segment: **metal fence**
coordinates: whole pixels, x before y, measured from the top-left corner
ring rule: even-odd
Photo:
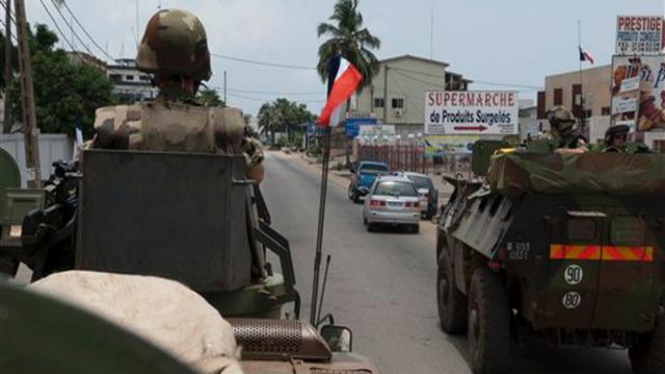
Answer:
[[[471,171],[471,154],[465,154],[442,153],[432,154],[428,154],[425,147],[414,145],[370,145],[359,147],[357,153],[357,161],[375,161],[387,163],[391,171],[409,171],[427,174],[441,174],[456,175],[460,173],[464,175],[470,175]]]

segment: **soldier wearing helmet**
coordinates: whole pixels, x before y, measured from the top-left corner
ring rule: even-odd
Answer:
[[[139,48],[136,64],[139,70],[153,75],[153,82],[160,91],[154,101],[131,105],[122,105],[99,108],[96,113],[95,126],[96,134],[91,146],[96,148],[129,149],[161,151],[211,152],[246,155],[248,177],[260,182],[264,176],[262,147],[258,141],[245,136],[242,112],[238,109],[225,107],[202,107],[195,99],[199,86],[212,76],[210,58],[205,29],[199,19],[188,11],[170,9],[161,10],[152,16],[148,23]]]
[[[605,145],[604,152],[625,152],[626,149],[625,146],[630,128],[626,125],[617,125],[609,127],[605,134]]]
[[[574,115],[563,106],[556,106],[547,112],[547,117],[550,124],[552,138],[558,142],[558,148],[565,149],[587,150],[587,143],[584,137],[580,135],[577,126],[577,121]]]

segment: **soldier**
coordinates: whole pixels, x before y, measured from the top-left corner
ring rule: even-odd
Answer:
[[[562,106],[556,106],[546,113],[550,124],[551,132],[553,139],[558,142],[557,147],[561,149],[584,151],[588,151],[586,139],[579,133],[577,126],[577,121],[573,114],[564,107]]]
[[[92,144],[93,148],[151,150],[156,151],[212,152],[231,154],[244,154],[247,159],[247,176],[261,183],[263,176],[263,151],[259,142],[245,135],[242,113],[239,109],[218,107],[212,108],[200,106],[195,97],[201,83],[208,80],[212,74],[206,32],[200,20],[189,12],[173,9],[159,11],[149,20],[139,48],[136,64],[139,70],[153,75],[153,83],[160,91],[154,101],[133,105],[122,105],[100,108],[96,112],[95,126],[96,134]]]
[[[630,128],[626,125],[616,125],[608,128],[605,134],[605,145],[604,152],[625,152],[626,150],[625,145]]]

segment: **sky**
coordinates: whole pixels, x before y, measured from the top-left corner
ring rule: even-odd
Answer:
[[[475,81],[532,86],[533,90],[520,87],[520,98],[535,99],[536,87],[544,87],[544,76],[578,69],[578,20],[581,25],[582,46],[594,56],[596,66],[610,63],[615,45],[616,15],[664,15],[665,0],[360,0],[359,9],[369,30],[382,41],[381,49],[374,52],[379,59],[408,54],[444,61],[450,64],[448,69]],[[135,57],[137,43],[149,18],[160,8],[178,8],[190,11],[201,19],[207,31],[208,43],[212,53],[235,58],[294,66],[290,68],[270,67],[213,56],[213,76],[207,84],[222,94],[223,72],[227,71],[227,97],[229,105],[241,108],[244,112],[255,115],[262,104],[280,97],[304,103],[317,115],[325,101],[325,88],[315,70],[318,47],[324,40],[317,37],[316,28],[332,14],[334,0],[97,0],[65,0],[71,10],[94,41],[112,57]],[[56,30],[45,9],[50,11],[67,39],[80,51],[83,43],[100,58],[109,60],[88,38],[64,8],[60,10],[84,43],[80,42],[57,12],[51,0],[31,0],[26,2],[28,20],[33,23],[44,23]],[[503,86],[475,83],[469,89],[507,89]],[[61,37],[60,46],[66,50],[71,48]]]

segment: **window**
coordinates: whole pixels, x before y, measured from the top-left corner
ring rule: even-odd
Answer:
[[[130,81],[134,80],[134,76],[132,75],[126,75],[125,78],[126,80]]]
[[[555,106],[559,105],[563,105],[563,91],[561,88],[558,88],[554,89],[554,104]]]
[[[387,182],[382,182],[377,185],[373,194],[374,195],[380,195],[409,196],[413,197],[417,196],[417,192],[415,188],[414,184],[406,182],[392,181],[385,181]]]
[[[110,80],[115,83],[119,82],[122,78],[122,75],[118,74],[110,74],[109,77]]]
[[[402,98],[394,98],[391,100],[392,108],[400,108],[398,109],[404,108],[404,99]]]
[[[150,81],[150,76],[145,75],[141,75],[140,77],[139,75],[139,79],[142,81]]]
[[[602,107],[601,111],[601,115],[603,116],[607,116],[611,115],[611,111],[610,107]]]
[[[374,98],[374,107],[377,108],[383,108],[384,106],[384,99],[382,98]]]

